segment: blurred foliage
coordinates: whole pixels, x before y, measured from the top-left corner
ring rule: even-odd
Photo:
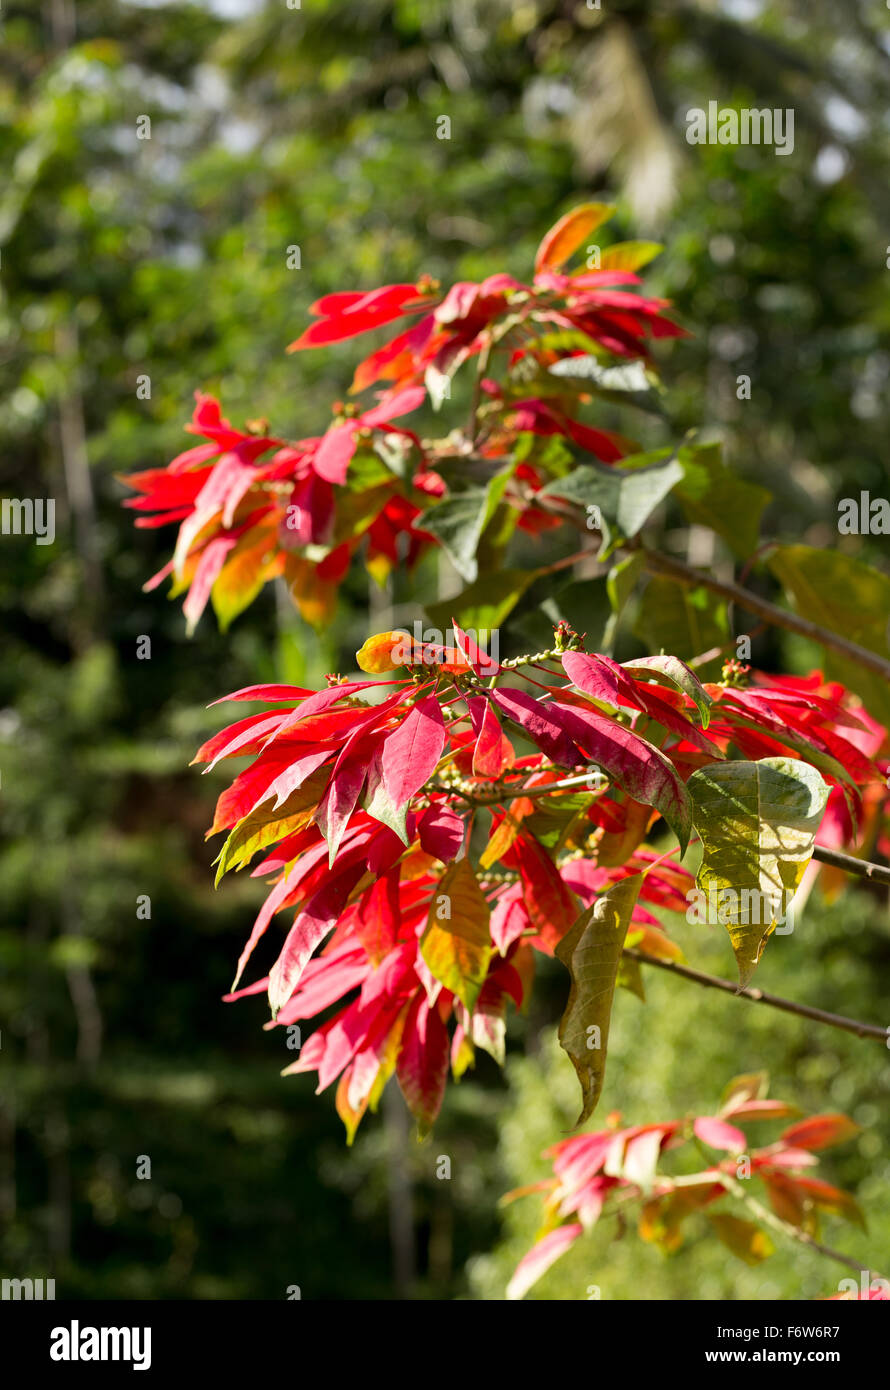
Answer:
[[[659,237],[667,246],[648,282],[673,298],[695,337],[658,353],[669,391],[647,447],[696,427],[723,438],[731,467],[774,492],[762,532],[816,545],[836,540],[837,499],[886,489],[888,102],[890,74],[887,9],[877,1],[613,0],[600,11],[573,0],[303,0],[303,5],[6,0],[0,22],[0,450],[3,496],[56,499],[55,544],[4,534],[0,591],[5,659],[0,672],[0,902],[0,1260],[4,1273],[55,1276],[58,1296],[284,1297],[293,1283],[308,1297],[497,1297],[535,1217],[509,1214],[507,1248],[465,1270],[467,1258],[495,1241],[499,1192],[538,1173],[536,1154],[566,1123],[554,1104],[574,1080],[558,1061],[541,1073],[538,1040],[565,997],[556,966],[532,1018],[515,1025],[510,1095],[493,1066],[464,1081],[427,1146],[408,1144],[397,1101],[346,1152],[330,1098],[313,1099],[307,1078],[280,1081],[284,1036],[261,1031],[262,1001],[220,1005],[257,896],[248,882],[213,896],[204,836],[214,794],[186,767],[200,739],[221,722],[208,700],[253,680],[317,681],[327,669],[350,669],[371,611],[417,616],[418,594],[450,579],[427,568],[380,596],[356,573],[334,626],[319,636],[298,623],[285,598],[269,590],[224,639],[206,618],[188,643],[179,607],[140,586],[163,561],[168,538],[133,529],[115,473],[164,464],[180,447],[195,388],[218,391],[232,419],[266,417],[280,434],[317,433],[356,358],[351,345],[293,360],[283,353],[321,293],[430,273],[445,279],[528,272],[540,233],[581,195],[617,197],[616,235]],[[617,1027],[607,1099],[635,1120],[663,1117],[717,1093],[730,1074],[769,1063],[776,1093],[818,1108],[826,1091],[866,1125],[877,1119],[886,1078],[865,1043],[813,1036],[794,1023],[657,979],[639,1030]],[[878,1021],[886,950],[873,897],[857,890],[790,941],[765,986]],[[541,1296],[582,1297],[592,1281],[612,1296],[745,1296],[754,1277],[702,1242],[667,1266],[654,1251],[597,1237],[541,1283]],[[685,111],[709,102],[795,107],[795,152],[685,144]],[[866,1136],[833,1174],[868,1198],[886,1172]],[[759,665],[806,669],[805,645],[770,635],[754,647]],[[817,1279],[801,1255],[780,1256],[768,1278],[786,1298]],[[664,543],[685,555],[699,541],[670,513]],[[876,560],[880,538],[844,537],[842,547]],[[527,543],[529,565],[556,555],[549,541]],[[435,1179],[437,1154],[452,1156],[453,1181]],[[152,1182],[135,1179],[138,1154],[152,1157]],[[451,117],[451,140],[435,138],[439,116]],[[751,376],[751,400],[737,399],[738,376]],[[582,618],[589,600],[575,582],[571,598]],[[286,269],[290,246],[300,246],[301,270]],[[151,660],[137,659],[139,637],[151,637]]]

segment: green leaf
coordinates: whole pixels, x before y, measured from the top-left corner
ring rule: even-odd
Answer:
[[[492,951],[489,927],[490,909],[469,860],[465,857],[450,865],[443,875],[433,894],[426,927],[421,940],[421,953],[432,974],[472,1012],[486,976]]]
[[[890,614],[890,578],[864,563],[840,552],[798,545],[776,547],[768,558],[769,567],[791,597],[800,615],[886,658],[890,656],[888,641],[888,618]],[[890,684],[878,674],[868,671],[853,660],[826,648],[825,669],[827,674],[858,694],[871,714],[886,724],[890,723]]]
[[[708,1218],[721,1241],[739,1258],[751,1266],[756,1266],[774,1252],[774,1246],[768,1234],[755,1224],[727,1213],[710,1214]]]
[[[605,389],[618,392],[647,392],[653,388],[653,375],[643,362],[637,361],[616,366],[605,366],[592,355],[563,358],[549,368],[550,375],[562,378],[590,381]]]
[[[449,631],[453,617],[464,629],[470,628],[477,632],[483,630],[490,632],[500,627],[515,607],[527,589],[537,578],[541,571],[508,569],[485,575],[453,598],[426,605],[425,611],[431,622],[443,633]]]
[[[642,596],[635,626],[636,632],[652,651],[666,650],[686,661],[729,642],[729,633],[725,603],[703,587],[690,588],[669,579],[659,576],[651,579]]]
[[[764,1069],[756,1072],[742,1074],[734,1078],[727,1084],[722,1093],[720,1114],[728,1113],[738,1106],[766,1098],[769,1088],[769,1075]]]
[[[621,956],[616,982],[617,987],[623,988],[634,994],[645,1004],[646,998],[640,962],[630,957]]]
[[[638,580],[645,567],[644,555],[637,551],[613,566],[607,577],[607,592],[612,612],[608,622],[604,636],[604,649],[610,652],[613,650],[618,627],[625,607],[636,586]]]
[[[684,475],[673,490],[689,520],[709,527],[723,537],[738,556],[746,559],[757,547],[762,513],[771,495],[766,489],[742,479],[722,464],[720,444],[696,445],[683,445],[677,453]]]
[[[641,883],[640,875],[633,875],[618,882],[606,893],[599,896],[557,946],[555,952],[572,976],[569,998],[559,1026],[559,1042],[571,1059],[581,1084],[583,1104],[576,1124],[582,1124],[593,1113],[603,1088],[611,1011],[623,946]]]
[[[476,581],[478,570],[476,555],[481,537],[498,506],[513,470],[513,463],[493,477],[485,488],[473,488],[446,499],[424,513],[416,524],[436,537],[460,575],[470,584]]]
[[[564,478],[555,480],[542,490],[542,495],[553,495],[579,504],[588,509],[597,507],[602,520],[602,544],[598,558],[602,559],[617,545],[636,536],[656,508],[683,476],[682,466],[670,454],[670,450],[661,450],[648,455],[637,456],[634,463],[624,460],[621,466],[583,465]]]
[[[814,839],[825,809],[830,789],[816,769],[797,759],[769,758],[754,762],[742,761],[711,765],[694,772],[686,786],[694,803],[693,821],[703,843],[703,859],[695,882],[728,930],[736,958],[742,987],[747,983],[778,920],[782,919],[812,856]]]

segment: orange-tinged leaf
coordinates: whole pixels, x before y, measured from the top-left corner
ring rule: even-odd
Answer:
[[[535,258],[535,272],[558,271],[593,231],[610,218],[615,207],[600,203],[587,203],[575,208],[559,220],[542,239]]]
[[[798,1186],[795,1180],[782,1173],[764,1173],[760,1174],[765,1184],[770,1204],[774,1213],[782,1220],[799,1229],[808,1229],[808,1205],[805,1196]],[[810,1220],[809,1227],[813,1226]]]
[[[597,863],[604,867],[615,867],[623,865],[644,840],[650,824],[659,814],[650,806],[646,806],[627,796],[625,807],[625,825],[623,830],[615,832],[604,831],[597,844]]]
[[[842,1114],[825,1114],[800,1121],[784,1130],[781,1137],[786,1146],[814,1150],[822,1149],[853,1139],[860,1131],[860,1127],[848,1117]]]
[[[530,798],[517,798],[492,833],[479,861],[482,868],[487,869],[500,860],[514,842],[521,828],[521,823],[525,816],[532,814],[536,808]]]
[[[709,1181],[698,1185],[676,1190],[648,1201],[642,1207],[638,1225],[638,1233],[642,1239],[655,1244],[666,1254],[675,1253],[683,1243],[682,1223],[688,1215],[713,1199],[715,1185]]]
[[[348,1146],[352,1145],[360,1122],[368,1106],[368,1098],[366,1094],[356,1105],[352,1104],[349,1094],[352,1072],[352,1064],[341,1075],[338,1085],[335,1098],[335,1108],[346,1129]]]
[[[520,1186],[504,1194],[499,1200],[498,1205],[503,1208],[516,1200],[525,1196],[552,1190],[557,1186],[555,1178],[541,1180]]]
[[[421,941],[421,954],[433,975],[472,1012],[486,975],[492,952],[489,924],[490,910],[469,860],[464,858],[450,865],[436,887],[430,907],[427,925]]]
[[[371,674],[379,674],[398,669],[405,664],[405,655],[411,645],[411,637],[405,631],[392,630],[370,636],[356,654],[356,660],[360,669]]]
[[[725,1108],[720,1113],[726,1116],[743,1121],[787,1119],[800,1113],[799,1107],[777,1100],[753,1100],[733,1106],[730,1110]]]
[[[228,870],[242,868],[257,851],[308,825],[326,785],[328,774],[327,769],[318,769],[276,809],[276,797],[270,796],[234,826],[219,854],[216,885]]]
[[[678,944],[669,939],[661,929],[644,924],[632,923],[626,941],[626,947],[637,947],[646,954],[661,959],[672,961],[681,961],[685,958],[682,949]]]
[[[257,526],[240,538],[227,560],[212,587],[210,597],[221,630],[225,631],[233,620],[254,600],[268,579],[283,571],[285,559],[283,552],[276,552],[276,533],[277,523],[273,521]]]
[[[288,554],[285,561],[285,576],[288,582],[291,595],[303,619],[312,627],[319,630],[331,621],[336,610],[338,587],[336,583],[319,578],[318,567],[300,555]]]
[[[819,1179],[803,1177],[793,1179],[798,1186],[817,1207],[834,1213],[866,1229],[865,1217],[859,1205],[849,1193]]]

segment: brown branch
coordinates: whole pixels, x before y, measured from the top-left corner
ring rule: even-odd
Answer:
[[[813,849],[813,858],[820,862],[840,869],[846,872],[880,883],[890,885],[890,868],[818,845]]]
[[[728,1193],[739,1201],[759,1219],[787,1237],[842,1265],[860,1274],[864,1273],[868,1275],[870,1281],[880,1280],[885,1282],[880,1275],[854,1258],[825,1245],[815,1239],[806,1232],[785,1221],[763,1205],[745,1190],[740,1182],[729,1175],[721,1171],[718,1180]]]
[[[886,679],[890,679],[890,662],[876,653],[792,612],[782,609],[735,583],[721,581],[674,558],[644,549],[640,552],[650,572],[669,576],[683,584],[700,586],[774,625],[796,633],[833,650]]]
[[[625,948],[623,954],[644,964],[658,967],[696,983],[756,1002],[765,1004],[785,1012],[851,1033],[858,1037],[879,1039],[886,1045],[890,1037],[890,1031],[886,1027],[865,1023],[795,1002],[753,987],[741,987],[728,980],[710,975],[671,961],[666,961],[631,948]]]
[[[643,548],[639,550],[621,550],[622,555],[641,554],[650,572],[669,576],[681,583],[705,588],[759,617],[769,624],[794,632],[842,655],[886,679],[890,679],[890,662],[876,653],[788,610],[783,609],[735,583],[721,581],[674,558]],[[587,531],[586,515],[582,516],[577,505],[540,492],[531,495],[529,499],[538,507],[574,525],[581,531]]]

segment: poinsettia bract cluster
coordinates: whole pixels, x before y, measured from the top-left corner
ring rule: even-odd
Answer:
[[[553,1177],[509,1193],[505,1202],[535,1192],[546,1194],[543,1230],[537,1242],[518,1265],[507,1291],[508,1298],[521,1299],[551,1266],[606,1215],[632,1212],[639,1236],[673,1255],[683,1244],[688,1223],[697,1213],[705,1216],[711,1229],[735,1256],[754,1267],[773,1253],[772,1227],[747,1203],[764,1198],[779,1222],[813,1239],[819,1236],[821,1216],[831,1214],[866,1228],[863,1215],[852,1195],[812,1175],[818,1152],[856,1137],[859,1127],[845,1115],[831,1113],[795,1120],[771,1142],[755,1146],[748,1141],[747,1128],[785,1120],[799,1113],[793,1105],[767,1098],[768,1078],[764,1072],[737,1077],[727,1087],[717,1114],[625,1127],[615,1112],[604,1130],[571,1137],[556,1144],[545,1155],[552,1160]],[[685,1173],[678,1162],[673,1175],[662,1168],[663,1156],[691,1149],[706,1160],[706,1167]]]
[[[429,277],[366,291],[329,293],[311,307],[314,321],[288,351],[327,347],[399,323],[399,332],[357,365],[348,403],[334,402],[330,422],[318,435],[294,441],[271,435],[265,420],[238,429],[223,417],[220,401],[199,392],[190,431],[205,441],[177,456],[168,466],[121,477],[138,495],[123,504],[138,511],[137,527],[179,526],[173,558],[145,585],[150,590],[172,575],[174,595],[185,593],[184,611],[191,632],[210,600],[223,628],[251,603],[268,580],[282,576],[306,620],[321,625],[334,609],[337,591],[359,549],[366,569],[381,582],[396,564],[412,566],[426,547],[441,543],[438,504],[466,493],[471,455],[479,492],[488,494],[479,516],[481,534],[500,505],[499,539],[514,525],[534,533],[560,523],[534,500],[553,470],[546,456],[536,461],[530,441],[556,438],[608,465],[637,450],[636,443],[582,418],[613,363],[649,363],[649,341],[685,334],[666,314],[667,301],[642,296],[638,271],[661,248],[650,242],[627,242],[596,250],[596,266],[568,274],[563,268],[614,210],[603,204],[586,204],[568,214],[542,239],[530,285],[503,273],[444,289]],[[459,437],[431,438],[404,423],[426,405],[437,411],[450,396],[452,379],[471,360],[481,371],[472,423]],[[593,365],[581,374],[559,374],[559,365],[576,360]],[[514,452],[524,437],[526,459]]]
[[[689,780],[738,756],[772,754],[812,767],[828,794],[839,796],[836,823],[854,825],[863,805],[858,782],[879,776],[871,751],[883,744],[884,732],[852,710],[846,692],[815,677],[797,682],[758,675],[744,688],[734,670],[723,683],[702,683],[687,665],[667,655],[620,663],[605,655],[583,652],[579,637],[560,624],[551,650],[519,664],[494,662],[455,624],[453,646],[414,645],[404,632],[378,633],[357,654],[367,679],[331,678],[323,691],[271,684],[243,689],[228,698],[272,707],[246,716],[206,742],[195,759],[211,767],[231,758],[251,759],[220,796],[210,834],[227,831],[217,875],[247,866],[271,884],[239,961],[231,998],[268,991],[274,1026],[310,1022],[311,1031],[289,1072],[317,1072],[319,1090],[338,1081],[337,1107],[351,1133],[394,1073],[422,1132],[429,1128],[440,1108],[449,1072],[459,1078],[480,1048],[503,1060],[507,1009],[524,1007],[533,984],[536,954],[560,954],[583,913],[624,883],[634,888],[618,943],[670,961],[683,955],[662,922],[662,913],[686,912],[694,876],[678,862],[695,830],[697,811]],[[257,945],[279,912],[291,921],[269,976],[237,988]]]

